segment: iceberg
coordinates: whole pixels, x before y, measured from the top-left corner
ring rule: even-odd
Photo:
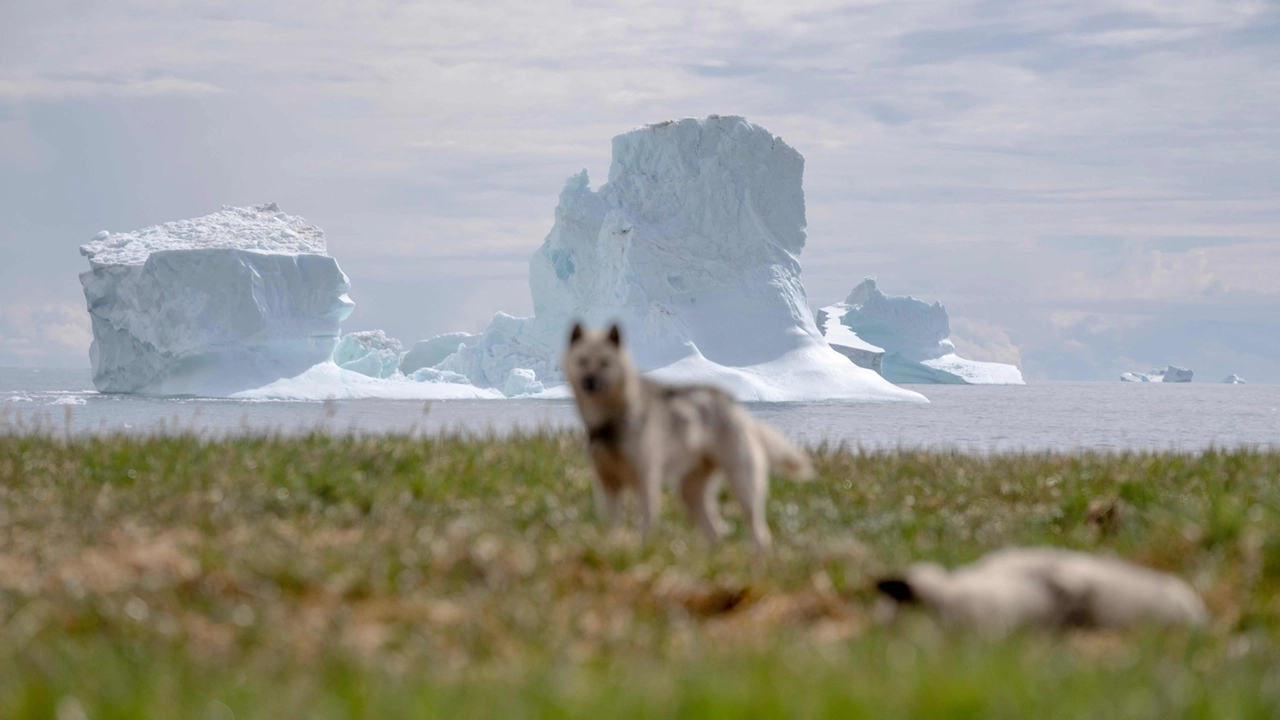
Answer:
[[[450,332],[424,340],[419,341],[405,354],[400,363],[399,370],[406,375],[411,375],[419,369],[433,367],[458,350],[458,347],[477,335],[464,332]]]
[[[340,335],[339,325],[353,310],[348,279],[327,251],[323,231],[271,204],[228,208],[204,217],[162,224],[132,233],[101,233],[80,249],[91,265],[81,278],[95,336],[90,351],[95,387],[102,392],[289,400],[312,400],[373,398],[419,400],[504,397],[499,390],[474,387],[464,375],[427,369],[407,377],[400,376],[401,344],[380,330]]]
[[[382,399],[403,400],[493,399],[502,398],[502,394],[495,390],[477,388],[464,380],[457,382],[442,374],[432,377],[425,377],[416,382],[403,378],[390,379],[373,377],[341,368],[331,361],[326,361],[309,368],[297,375],[276,380],[261,387],[240,391],[229,395],[234,399],[311,401],[320,400]]]
[[[846,305],[837,305],[819,310],[815,317],[816,323],[831,347],[859,366],[873,370],[878,373],[883,373],[883,363],[884,349],[862,340],[856,333],[843,324],[843,318],[850,308]]]
[[[1193,377],[1193,372],[1187,368],[1170,365],[1160,371],[1158,371],[1162,382],[1187,383],[1191,382]]]
[[[1193,371],[1183,367],[1170,365],[1163,368],[1153,369],[1147,373],[1125,372],[1121,374],[1120,379],[1125,382],[1155,382],[1178,383],[1188,383],[1192,381]]]
[[[420,368],[407,377],[415,382],[426,383],[442,383],[463,384],[470,385],[470,381],[467,377],[460,374],[449,371],[444,371],[431,368]]]
[[[1233,373],[1228,376],[1222,380],[1222,383],[1227,384],[1246,384],[1245,380],[1239,376]]]
[[[339,339],[339,325],[355,307],[347,295],[350,284],[334,258],[327,255],[323,231],[298,217],[286,215],[274,203],[249,207],[227,207],[206,217],[167,223],[129,233],[101,233],[80,248],[91,268],[80,275],[94,332],[90,352],[94,385],[100,392],[226,396],[292,377],[330,360]]]
[[[352,332],[340,339],[333,353],[333,360],[340,368],[376,378],[388,378],[398,374],[403,349],[399,340],[387,336],[383,330]]]
[[[982,384],[1025,384],[1020,371],[1015,365],[969,360],[959,357],[951,340],[949,318],[944,306],[937,302],[930,304],[909,296],[888,296],[878,289],[874,278],[865,278],[850,294],[844,302],[822,308],[816,316],[828,343],[855,364],[876,369],[888,380],[896,383]]]
[[[516,397],[539,394],[544,392],[543,384],[538,380],[534,371],[524,368],[516,368],[511,371],[503,388],[503,394],[507,397]]]
[[[857,366],[830,345],[817,326],[801,282],[799,257],[806,243],[802,156],[778,137],[738,116],[713,116],[648,125],[613,138],[609,181],[593,192],[586,170],[569,178],[560,195],[553,227],[530,261],[530,289],[535,313],[527,318],[498,313],[479,337],[430,339],[427,343],[456,343],[455,350],[432,367],[466,376],[476,387],[511,389],[512,377],[534,377],[547,384],[562,383],[557,360],[574,319],[596,325],[618,321],[640,369],[672,382],[712,382],[722,385],[741,400],[772,401],[854,400],[927,402],[919,394],[896,387],[872,370]]]

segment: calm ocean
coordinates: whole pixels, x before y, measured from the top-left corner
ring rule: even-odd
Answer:
[[[752,405],[754,412],[796,437],[811,442],[827,441],[871,448],[951,448],[980,452],[1001,452],[1084,449],[1104,450],[1151,449],[1197,450],[1209,447],[1280,446],[1280,385],[1134,384],[1117,382],[1042,382],[1025,386],[911,386],[929,398],[931,404],[784,403]],[[435,433],[446,431],[505,433],[542,427],[576,427],[577,417],[570,401],[504,400],[407,401],[377,400],[301,402],[171,399],[96,394],[88,370],[26,369],[0,368],[0,432],[38,428],[57,433],[121,432],[140,433],[191,431],[210,436],[244,432],[282,432]]]

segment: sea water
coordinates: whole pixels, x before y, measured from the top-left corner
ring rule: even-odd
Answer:
[[[910,385],[926,396],[931,404],[793,403],[751,404],[751,411],[791,435],[810,443],[827,442],[871,449],[953,448],[977,453],[1085,449],[1110,451],[1262,447],[1280,448],[1280,385],[1170,384],[1137,384],[1116,382],[1051,382],[1014,386]],[[39,431],[71,434],[123,432],[134,434],[192,432],[211,437],[248,432],[293,434],[305,432],[431,434],[446,432],[499,435],[542,428],[578,428],[578,419],[571,401],[509,400],[471,400],[431,401],[364,400],[313,402],[256,401],[104,395],[93,391],[88,370],[26,369],[0,368],[0,432]]]

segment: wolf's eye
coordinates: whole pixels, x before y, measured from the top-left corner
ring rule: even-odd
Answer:
[[[578,364],[579,368],[585,370],[587,367],[587,359],[584,357],[578,359]]]

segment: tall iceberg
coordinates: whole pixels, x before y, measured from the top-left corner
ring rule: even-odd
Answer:
[[[95,336],[90,349],[94,385],[102,392],[224,396],[293,376],[330,359],[339,337],[339,324],[355,307],[347,296],[350,284],[335,260],[327,255],[323,231],[298,217],[286,215],[273,203],[250,207],[227,207],[206,217],[167,223],[131,233],[101,233],[80,248],[91,268],[80,275]]]
[[[888,381],[899,383],[984,384],[1024,384],[1020,369],[1009,364],[968,360],[956,355],[946,309],[938,302],[930,304],[909,296],[886,296],[877,286],[874,278],[867,278],[852,290],[845,302],[823,308],[817,315],[829,343],[855,363],[869,367],[878,362],[880,371]]]
[[[435,367],[465,375],[482,388],[502,388],[516,369],[529,370],[538,381],[559,383],[558,357],[573,319],[595,324],[618,320],[639,367],[669,382],[716,382],[744,400],[787,401],[838,399],[924,401],[920,395],[896,387],[871,370],[855,366],[829,346],[816,325],[801,282],[799,257],[806,241],[802,155],[767,130],[733,115],[652,124],[613,138],[609,182],[592,192],[586,170],[570,178],[561,192],[552,229],[529,263],[534,315],[522,319],[498,312],[481,336],[468,339]]]

